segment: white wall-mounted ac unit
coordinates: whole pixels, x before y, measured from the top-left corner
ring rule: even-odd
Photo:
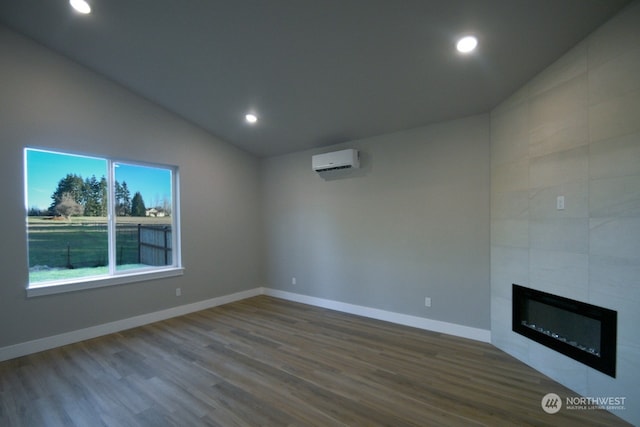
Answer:
[[[314,171],[319,172],[340,169],[355,168],[359,168],[359,154],[357,150],[353,149],[347,149],[338,151],[315,155],[312,156],[312,167]]]

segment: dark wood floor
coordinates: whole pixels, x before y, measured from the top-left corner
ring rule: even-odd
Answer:
[[[602,426],[627,425],[614,415],[601,411],[562,411],[550,416],[541,409],[541,397],[552,391],[563,397],[575,394],[490,345],[261,296],[115,334],[0,363],[0,426],[331,426],[335,425],[364,426],[501,426]]]

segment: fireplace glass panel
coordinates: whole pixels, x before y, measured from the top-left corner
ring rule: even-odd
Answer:
[[[525,325],[545,334],[576,347],[584,351],[600,356],[600,351],[601,321],[576,313],[568,311],[534,300],[528,299],[526,303]]]

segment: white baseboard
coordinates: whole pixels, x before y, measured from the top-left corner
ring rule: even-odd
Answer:
[[[222,305],[263,294],[283,299],[375,319],[431,331],[442,333],[489,343],[491,339],[491,332],[487,330],[398,313],[326,299],[299,294],[263,287],[258,287],[253,289],[146,314],[34,340],[0,348],[0,362],[18,357],[117,332]]]
[[[269,288],[263,288],[263,293],[270,296],[311,305],[375,319],[417,328],[451,335],[470,339],[487,343],[491,343],[491,332],[488,330],[466,326],[409,315],[378,309],[331,300],[303,295]]]
[[[81,341],[160,321],[198,311],[237,301],[259,295],[263,293],[263,288],[258,287],[253,289],[210,299],[133,317],[86,328],[0,348],[0,361],[3,361],[30,354]]]

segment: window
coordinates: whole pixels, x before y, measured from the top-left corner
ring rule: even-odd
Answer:
[[[172,166],[154,165],[27,148],[25,152],[25,195],[27,211],[27,229],[29,272],[28,296],[33,296],[182,274],[179,240],[177,193],[177,168]]]

